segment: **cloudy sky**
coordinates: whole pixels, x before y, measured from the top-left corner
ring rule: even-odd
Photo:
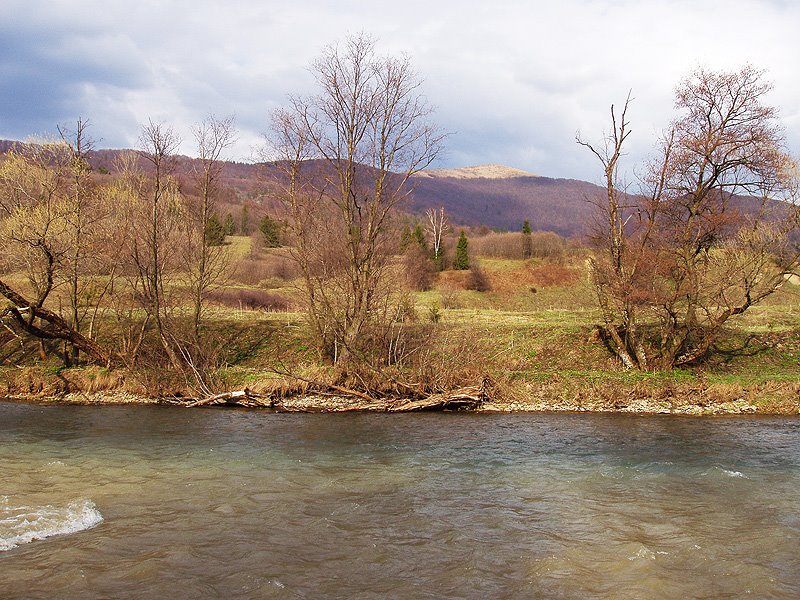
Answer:
[[[192,154],[190,127],[208,114],[236,116],[240,138],[228,158],[249,160],[275,108],[285,103],[286,95],[312,92],[315,82],[306,68],[325,46],[361,30],[376,36],[381,53],[408,53],[424,82],[424,92],[437,108],[436,121],[451,133],[440,168],[498,163],[549,176],[597,180],[600,174],[591,156],[573,142],[578,129],[587,139],[599,139],[607,125],[609,104],[622,102],[631,88],[635,101],[630,111],[633,133],[629,147],[630,165],[644,158],[672,114],[674,85],[695,68],[734,69],[748,62],[766,71],[775,88],[768,100],[780,108],[790,150],[800,156],[800,2],[785,0],[585,0],[536,1],[406,0],[185,1],[3,0],[0,21],[0,138],[15,139],[55,134],[57,125],[88,117],[100,147],[135,147],[140,125],[150,119],[170,124],[184,137],[183,153]]]

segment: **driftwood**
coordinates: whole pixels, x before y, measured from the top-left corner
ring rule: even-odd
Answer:
[[[187,407],[194,407],[212,405],[234,405],[250,407],[271,407],[274,405],[269,396],[254,393],[246,387],[242,390],[228,392],[217,394],[186,404]]]
[[[217,405],[270,408],[280,411],[307,411],[320,410],[334,412],[349,412],[362,411],[395,413],[428,411],[473,410],[479,407],[487,397],[485,383],[477,386],[466,387],[446,393],[434,394],[424,398],[411,400],[407,399],[376,399],[359,392],[336,386],[325,386],[327,390],[334,390],[338,398],[350,398],[350,402],[325,404],[285,403],[280,399],[267,395],[257,394],[246,388],[241,390],[217,394],[188,403],[186,407],[193,407]],[[324,390],[320,395],[328,395]]]
[[[467,387],[447,393],[435,394],[419,400],[403,401],[392,405],[388,408],[388,412],[408,412],[450,410],[473,410],[479,407],[487,397],[483,385],[472,387]]]

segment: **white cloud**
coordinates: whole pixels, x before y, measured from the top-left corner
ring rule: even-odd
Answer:
[[[514,0],[492,4],[477,1],[339,2],[211,2],[20,2],[9,0],[0,34],[6,47],[0,55],[0,72],[7,84],[0,93],[0,136],[20,136],[87,115],[106,146],[131,144],[138,137],[138,124],[150,118],[169,122],[189,141],[189,127],[207,114],[236,114],[241,133],[232,157],[245,160],[267,126],[270,111],[284,102],[288,93],[307,93],[314,85],[306,66],[329,43],[362,29],[378,36],[381,50],[409,53],[425,81],[425,90],[444,129],[458,132],[450,138],[445,166],[497,162],[546,175],[595,179],[597,171],[591,157],[573,143],[576,130],[594,140],[607,128],[609,103],[621,103],[630,88],[634,91],[630,161],[641,160],[672,115],[672,91],[677,81],[697,66],[731,69],[748,62],[766,69],[776,88],[770,99],[782,109],[789,144],[797,154],[800,149],[800,81],[796,76],[800,4],[761,0],[605,0],[564,0],[559,3]],[[192,152],[188,141],[182,151]]]

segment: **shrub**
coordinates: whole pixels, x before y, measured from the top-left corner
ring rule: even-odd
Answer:
[[[283,311],[289,309],[289,303],[287,299],[275,293],[262,290],[235,288],[225,288],[216,290],[208,295],[208,299],[224,306],[253,310],[276,311]]]
[[[489,280],[484,272],[476,261],[473,261],[473,264],[471,268],[465,284],[466,289],[481,292],[491,291],[491,285]]]
[[[579,272],[575,269],[552,263],[545,263],[532,269],[531,273],[534,280],[539,287],[566,286],[570,286],[577,282],[580,277]]]

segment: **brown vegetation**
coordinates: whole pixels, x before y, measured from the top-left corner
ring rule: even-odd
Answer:
[[[729,318],[743,313],[773,293],[798,264],[798,251],[791,239],[799,224],[795,199],[797,169],[787,153],[776,119],[776,110],[762,103],[771,86],[762,80],[762,74],[749,66],[732,73],[715,73],[699,70],[677,88],[676,104],[682,114],[672,123],[661,143],[660,155],[652,162],[642,182],[642,197],[635,203],[620,191],[617,178],[618,162],[630,132],[627,118],[628,100],[619,116],[612,107],[612,133],[602,149],[580,141],[601,160],[608,185],[605,199],[597,203],[604,218],[596,237],[600,253],[592,261],[592,275],[603,318],[601,330],[612,351],[630,368],[644,369],[657,368],[668,369],[700,360],[709,352]],[[749,196],[742,208],[733,201],[738,193]]]
[[[264,402],[277,410],[310,405],[289,397],[309,393],[331,410],[439,408],[492,399],[496,408],[530,407],[576,410],[679,410],[683,394],[702,411],[749,410],[755,405],[786,411],[796,405],[797,384],[729,375],[731,364],[758,364],[775,377],[796,377],[800,348],[792,320],[766,308],[752,335],[739,335],[728,320],[768,301],[796,260],[788,237],[795,225],[793,207],[776,200],[791,191],[787,161],[769,108],[762,107],[760,76],[747,69],[733,76],[703,74],[681,86],[679,101],[687,113],[674,123],[641,197],[623,194],[614,178],[628,130],[625,110],[602,160],[609,187],[599,204],[605,221],[593,253],[551,232],[497,233],[487,227],[466,229],[457,262],[457,239],[440,204],[421,223],[402,213],[411,176],[435,157],[439,142],[407,60],[377,58],[371,39],[358,35],[341,47],[328,49],[315,67],[322,94],[295,100],[276,117],[275,144],[283,160],[263,166],[265,201],[231,188],[219,161],[232,133],[230,121],[211,119],[197,129],[199,160],[173,156],[177,140],[168,126],[151,123],[144,128],[140,153],[126,155],[102,175],[88,169],[89,141],[82,121],[58,143],[16,147],[0,162],[0,293],[7,300],[0,313],[0,378],[8,393],[88,395],[110,391],[201,399],[199,404]],[[280,248],[266,248],[256,225],[265,212],[280,209],[273,222],[281,221]],[[703,103],[736,114],[710,130],[697,111]],[[229,231],[254,234],[206,239],[213,214]],[[682,365],[695,369],[666,377],[649,371]],[[738,90],[742,105],[726,105],[730,89]],[[798,300],[784,289],[790,312]],[[785,337],[770,333],[777,319]],[[356,74],[365,85],[350,89]],[[590,323],[600,320],[596,338]]]
[[[290,306],[289,302],[286,298],[275,293],[257,289],[228,288],[215,290],[207,294],[207,299],[212,302],[228,307],[241,309],[271,311],[284,311],[288,310]]]

